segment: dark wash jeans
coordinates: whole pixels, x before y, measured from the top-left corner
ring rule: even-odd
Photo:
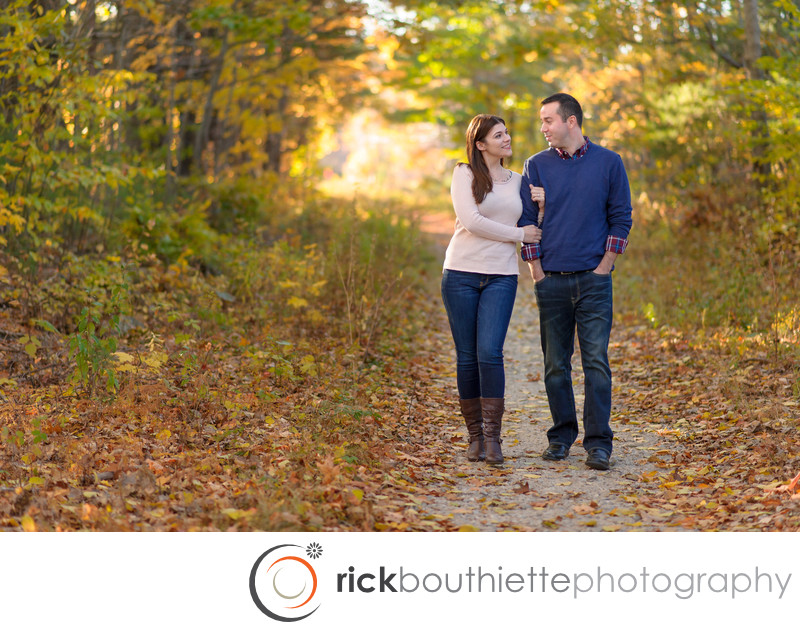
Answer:
[[[459,271],[444,270],[441,285],[442,298],[448,317],[457,355],[457,385],[460,398],[464,399],[504,397],[505,383],[503,347],[515,301],[518,279],[516,275],[482,274]]]
[[[535,284],[535,293],[540,314],[541,341],[545,366],[545,383],[553,424],[547,433],[549,442],[571,446],[578,437],[578,427],[571,373],[575,333],[577,327],[581,360],[585,378],[585,394],[583,414],[584,437],[583,446],[587,450],[600,447],[611,454],[613,433],[610,427],[611,393],[611,373],[608,357],[608,348],[613,315],[613,291],[611,275],[601,275],[587,271],[566,275],[548,272],[545,278]]]

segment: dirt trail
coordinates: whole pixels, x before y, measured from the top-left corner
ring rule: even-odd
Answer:
[[[675,443],[659,435],[655,426],[615,422],[612,408],[612,426],[615,436],[611,470],[600,472],[584,466],[585,452],[579,439],[564,462],[549,462],[540,457],[547,444],[546,432],[551,422],[543,380],[543,364],[539,338],[539,324],[531,278],[522,271],[516,303],[504,350],[506,362],[506,410],[503,427],[505,465],[493,468],[481,462],[473,463],[465,460],[466,430],[456,416],[448,429],[456,453],[448,471],[455,482],[431,481],[423,508],[438,519],[447,519],[460,528],[482,531],[644,531],[678,529],[667,525],[669,513],[645,512],[632,497],[651,490],[639,481],[648,468],[647,460],[659,451],[676,448]],[[576,400],[580,414],[583,402],[583,388],[578,349],[573,359]],[[457,408],[454,357],[447,357],[454,369],[442,375],[441,389],[453,392],[453,409]],[[445,235],[438,234],[440,244]],[[439,333],[449,336],[449,330]]]

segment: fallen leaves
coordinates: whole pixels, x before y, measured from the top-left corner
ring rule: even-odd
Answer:
[[[582,493],[573,466],[558,466],[557,493],[541,493],[538,482],[544,472],[533,462],[523,480],[511,482],[511,470],[461,466],[456,453],[466,445],[453,394],[452,349],[441,312],[427,304],[417,311],[426,321],[424,339],[388,340],[385,354],[361,364],[342,338],[289,339],[289,332],[238,323],[237,331],[208,330],[189,361],[189,348],[174,330],[160,330],[160,349],[121,349],[116,356],[126,378],[116,400],[90,399],[64,393],[54,384],[17,385],[1,399],[0,527],[7,530],[222,531],[278,530],[475,531],[488,528],[508,529],[633,531],[639,529],[729,530],[800,530],[798,381],[792,361],[753,360],[749,352],[729,351],[722,342],[621,322],[614,331],[614,422],[619,428],[654,433],[660,441],[622,482],[624,507],[607,508],[598,497]],[[511,440],[534,410],[543,408],[540,400],[510,414],[508,429]],[[452,510],[429,511],[426,499],[438,492],[460,506]],[[521,522],[516,515],[523,508],[537,511],[533,522]],[[541,378],[526,369],[522,376],[529,383]]]
[[[652,467],[640,475],[641,491],[627,498],[642,515],[663,519],[665,526],[696,530],[799,530],[800,512],[786,493],[776,497],[773,491],[790,470],[800,466],[800,416],[795,410],[798,383],[791,360],[767,360],[765,347],[753,345],[742,353],[740,345],[732,350],[721,337],[693,337],[675,330],[656,330],[629,325],[615,327],[616,342],[611,352],[619,362],[615,369],[615,396],[626,417],[648,424],[675,445],[655,451],[647,461]]]
[[[419,343],[403,338],[404,330],[391,335],[396,346],[378,361],[359,362],[345,340],[329,335],[311,342],[286,330],[275,340],[275,324],[261,331],[245,312],[235,331],[207,326],[205,338],[193,339],[173,328],[161,328],[157,350],[125,346],[114,357],[126,376],[115,399],[106,399],[67,394],[61,389],[21,385],[7,391],[0,403],[0,530],[196,531],[201,530],[451,530],[448,515],[428,515],[419,498],[428,479],[450,479],[446,459],[452,447],[443,440],[452,415],[450,401],[444,401],[436,370],[444,365],[436,358],[447,352],[437,338]],[[416,311],[436,320],[436,309],[422,303]]]
[[[783,492],[792,493],[800,481],[800,473],[798,473],[789,483],[784,485],[780,485],[775,488],[773,492]],[[800,488],[797,492],[792,498],[796,499],[800,498]]]

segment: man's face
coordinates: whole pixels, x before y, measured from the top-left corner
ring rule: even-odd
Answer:
[[[569,122],[563,121],[558,111],[560,104],[556,102],[544,104],[540,111],[541,127],[541,131],[550,146],[555,148],[564,149],[566,147],[570,133],[570,127]]]

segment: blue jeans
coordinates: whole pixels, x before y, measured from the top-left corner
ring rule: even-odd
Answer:
[[[550,273],[534,287],[540,315],[541,341],[545,366],[545,383],[553,424],[547,433],[549,442],[571,446],[579,435],[571,372],[575,333],[577,328],[584,378],[585,393],[583,415],[584,438],[583,445],[586,450],[600,447],[611,454],[613,433],[610,427],[611,393],[611,373],[608,357],[608,348],[613,315],[613,292],[611,275],[600,275],[588,271],[566,275]]]
[[[515,301],[518,279],[516,275],[483,274],[449,270],[444,270],[441,285],[442,298],[448,317],[457,355],[457,385],[460,399],[504,397],[505,383],[503,347]]]

